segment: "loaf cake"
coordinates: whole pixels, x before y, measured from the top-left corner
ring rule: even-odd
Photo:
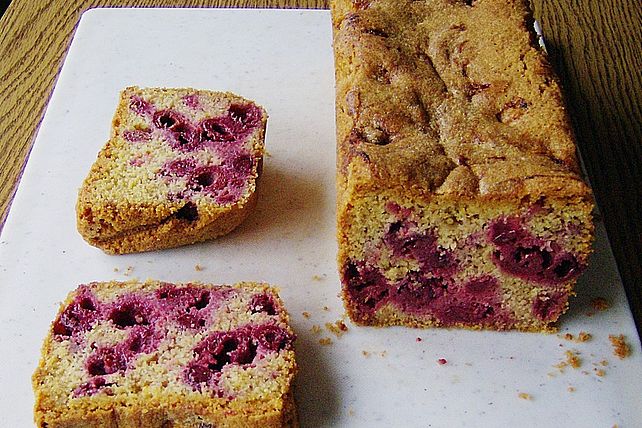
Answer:
[[[80,190],[77,205],[77,224],[79,232],[87,242],[109,253],[128,253],[168,248],[207,240],[230,232],[245,219],[256,203],[256,184],[261,171],[267,115],[263,108],[250,101],[230,93],[188,89],[168,89],[127,87],[122,93],[113,121],[110,139],[99,154]]]
[[[338,261],[344,302],[350,318],[358,324],[380,326],[399,325],[547,331],[556,328],[554,323],[566,309],[577,279],[587,265],[593,239],[592,194],[581,175],[569,119],[562,100],[560,86],[532,29],[533,21],[526,0],[335,0],[332,4],[333,40],[336,75]]]
[[[33,376],[35,399],[35,419],[37,427],[138,427],[142,428],[189,427],[298,427],[296,410],[291,387],[297,369],[293,347],[295,336],[288,324],[288,316],[275,290],[265,284],[243,283],[232,286],[215,286],[197,283],[176,284],[148,280],[144,283],[132,282],[105,282],[80,285],[63,303],[43,345],[41,361]]]

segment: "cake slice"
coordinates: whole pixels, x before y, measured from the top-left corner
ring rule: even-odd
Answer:
[[[77,205],[77,224],[79,232],[87,242],[109,253],[129,253],[174,247],[206,240],[228,233],[241,223],[256,204],[256,185],[261,171],[267,115],[263,108],[250,101],[230,93],[185,89],[169,89],[129,87],[122,91],[112,125],[111,137],[99,154],[80,190]]]
[[[533,31],[533,21],[526,0],[368,0],[362,1],[336,0],[332,2],[336,78],[338,259],[344,303],[353,322],[366,325],[434,326],[547,331],[567,308],[578,276],[587,266],[593,235],[591,191],[581,176],[570,122],[562,100],[560,86]]]
[[[37,427],[163,427],[298,427],[292,384],[297,369],[293,347],[295,336],[288,324],[288,316],[275,290],[265,284],[243,283],[232,286],[216,286],[197,283],[173,284],[155,281],[122,283],[114,282],[91,283],[79,286],[63,303],[43,345],[41,361],[33,376],[35,399],[35,419]]]

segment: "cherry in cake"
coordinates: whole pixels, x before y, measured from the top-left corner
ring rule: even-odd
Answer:
[[[79,193],[77,208],[78,229],[86,241],[110,253],[127,253],[173,247],[205,240],[228,233],[243,221],[256,203],[256,186],[261,170],[267,113],[255,103],[230,93],[186,89],[130,88],[123,90],[113,123],[111,138],[100,153]]]
[[[291,388],[296,369],[294,354],[294,334],[288,325],[288,316],[275,290],[263,284],[247,283],[230,286],[214,286],[197,283],[177,284],[149,281],[145,283],[93,283],[79,286],[64,302],[44,343],[41,362],[33,376],[33,384],[36,397],[35,418],[39,427],[74,426],[110,426],[115,417],[119,426],[174,427],[230,426],[283,427],[297,425]]]

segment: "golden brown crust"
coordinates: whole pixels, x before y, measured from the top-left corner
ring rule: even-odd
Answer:
[[[521,0],[480,0],[468,5],[464,1],[446,0],[412,1],[365,1],[355,2],[338,0],[333,3],[334,42],[337,79],[337,129],[340,191],[358,182],[377,188],[408,187],[419,193],[464,195],[491,199],[533,196],[533,190],[542,194],[572,195],[590,198],[590,191],[580,176],[569,119],[561,99],[561,91],[544,53],[537,45],[527,4]]]
[[[80,350],[62,341],[54,339],[53,326],[43,345],[41,359],[32,379],[35,396],[34,416],[37,427],[116,427],[120,428],[173,427],[179,428],[212,426],[221,427],[298,427],[298,421],[292,389],[292,384],[297,368],[293,350],[282,350],[267,363],[246,370],[254,370],[248,377],[242,372],[230,375],[230,380],[241,392],[245,390],[243,382],[255,383],[236,397],[216,397],[207,392],[193,391],[185,386],[180,379],[168,374],[162,363],[164,356],[158,351],[141,358],[145,361],[135,363],[139,374],[128,374],[119,381],[122,385],[107,393],[76,397],[65,385],[74,385],[86,376],[82,362],[67,354],[65,349]],[[199,283],[173,284],[179,286],[199,287],[211,291],[225,288],[238,290],[238,298],[226,301],[228,306],[210,328],[216,330],[225,330],[251,322],[263,322],[270,319],[293,335],[289,325],[289,317],[277,293],[277,289],[262,283],[245,282],[229,286],[215,286]],[[128,293],[151,293],[168,284],[149,280],[143,284],[136,281],[92,283],[86,286],[101,302],[111,302]],[[244,313],[238,309],[246,308],[248,297],[265,292],[272,297],[278,320],[254,313]],[[68,295],[59,310],[58,317],[74,300],[80,291],[76,290]],[[196,334],[192,341],[174,337],[191,348],[203,338],[203,334]],[[178,342],[168,344],[165,352],[177,352]],[[100,336],[115,334],[107,330],[101,331]],[[155,374],[159,368],[164,378],[157,378]],[[260,384],[260,378],[275,384]]]
[[[158,224],[139,226],[104,239],[96,238],[86,238],[87,242],[110,254],[124,254],[134,252],[152,251],[192,244],[209,240],[229,233],[241,224],[253,210],[257,201],[257,194],[253,192],[242,205],[238,204],[230,209],[218,210],[212,215],[209,223],[204,221],[192,222],[176,218],[174,215],[170,215]],[[202,218],[205,210],[200,210]]]
[[[562,100],[560,86],[534,33],[527,0],[333,0],[332,5],[333,40],[336,80],[337,168],[337,217],[338,259],[346,311],[355,323],[369,325],[439,326],[547,331],[567,308],[577,273],[586,266],[593,236],[591,190],[581,177],[570,121]],[[514,223],[513,233],[522,237],[509,250],[489,237],[492,226],[507,220]],[[466,291],[469,283],[483,277],[493,284],[483,297]],[[546,268],[551,276],[541,277]]]
[[[86,241],[110,253],[127,253],[168,248],[207,240],[229,233],[245,219],[256,203],[256,187],[261,170],[267,115],[263,109],[252,102],[231,93],[206,91],[189,88],[178,89],[129,87],[123,90],[112,124],[111,137],[99,154],[79,192],[76,208],[78,230]],[[205,194],[188,197],[172,197],[181,190],[174,181],[158,178],[163,169],[172,159],[193,160],[198,164],[216,165],[222,161],[215,151],[198,149],[191,152],[181,151],[171,147],[163,133],[153,129],[151,113],[137,114],[130,105],[134,99],[144,100],[158,110],[171,109],[197,122],[223,114],[229,106],[236,104],[251,105],[260,109],[260,122],[244,144],[253,161],[246,188],[239,198],[229,203],[218,203]],[[124,134],[133,130],[148,132],[146,141],[128,141]],[[195,107],[186,106],[181,102],[187,97],[199,97],[203,105]],[[198,215],[185,215],[185,209],[192,209]]]

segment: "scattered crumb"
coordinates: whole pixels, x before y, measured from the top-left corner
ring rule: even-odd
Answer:
[[[119,272],[119,268],[118,267],[114,267],[113,270],[115,272]]]
[[[354,417],[355,412],[353,408],[351,406],[348,410],[348,415],[352,417],[353,415]]]
[[[344,320],[338,320],[334,323],[329,323],[331,322],[325,323],[325,325],[326,329],[338,337],[342,336],[344,333],[348,331],[348,328],[343,321]]]
[[[609,302],[604,298],[600,297],[597,297],[592,300],[592,307],[598,311],[602,311],[607,310],[610,306]]]
[[[331,345],[333,343],[331,338],[327,337],[320,339],[319,342],[320,344],[325,346],[326,345]]]
[[[571,333],[567,333],[562,336],[561,337],[566,340],[570,341],[579,342],[586,342],[592,339],[592,335],[589,333],[581,331],[576,337],[572,334]],[[564,345],[559,345],[562,346]]]
[[[565,352],[566,360],[562,361],[554,366],[560,370],[560,372],[563,372],[565,368],[569,366],[576,369],[581,366],[581,359],[576,351],[567,350]]]
[[[134,268],[133,266],[128,266],[124,273],[123,274],[123,275],[128,276],[133,272]]]
[[[532,396],[529,394],[524,392],[520,392],[518,395],[519,398],[525,400],[532,400]]]
[[[264,156],[268,158],[271,158],[272,156],[272,155],[268,150],[264,150]]]
[[[303,311],[302,314],[303,317],[307,319],[311,317],[309,316],[311,316],[309,312],[305,311]]]
[[[594,369],[595,374],[599,377],[603,377],[605,375],[605,371],[601,369],[595,368]]]
[[[330,310],[328,306],[323,306],[323,308],[321,308],[325,311],[329,311]]]
[[[323,277],[319,275],[316,275],[316,274],[312,276],[312,280],[316,281],[320,281],[323,280]]]
[[[581,360],[579,357],[577,352],[568,350],[565,353],[565,354],[567,358],[566,362],[572,367],[576,369],[580,367],[581,365]]]
[[[194,267],[195,271],[199,271],[198,272],[205,270],[204,269],[200,264],[196,264]]]
[[[584,332],[583,331],[579,333],[577,339],[578,342],[586,342],[592,339],[592,335],[590,333]]]
[[[591,309],[585,314],[590,317],[594,315],[598,312],[601,312],[607,310],[610,306],[608,300],[602,297],[597,297],[591,300]]]
[[[438,364],[443,365],[447,364],[448,361],[444,358],[441,358],[437,360]]]
[[[416,342],[421,342],[422,340],[422,338],[421,337],[417,337],[416,340]]]
[[[598,363],[603,366],[608,366],[609,364],[610,363],[606,360],[603,360]]]
[[[572,386],[569,386],[567,389],[568,392],[572,392],[571,393],[576,391],[576,388]]]
[[[320,326],[315,324],[315,326],[314,324],[310,330],[312,333],[317,334],[321,333],[322,330]]]
[[[361,353],[365,358],[369,358],[372,356],[378,356],[384,358],[387,356],[388,352],[385,350],[380,352],[376,351],[372,351],[362,350]]]
[[[625,336],[621,334],[617,336],[615,335],[609,335],[609,339],[613,347],[613,352],[618,358],[623,359],[631,355],[631,350],[630,346],[626,343]]]

